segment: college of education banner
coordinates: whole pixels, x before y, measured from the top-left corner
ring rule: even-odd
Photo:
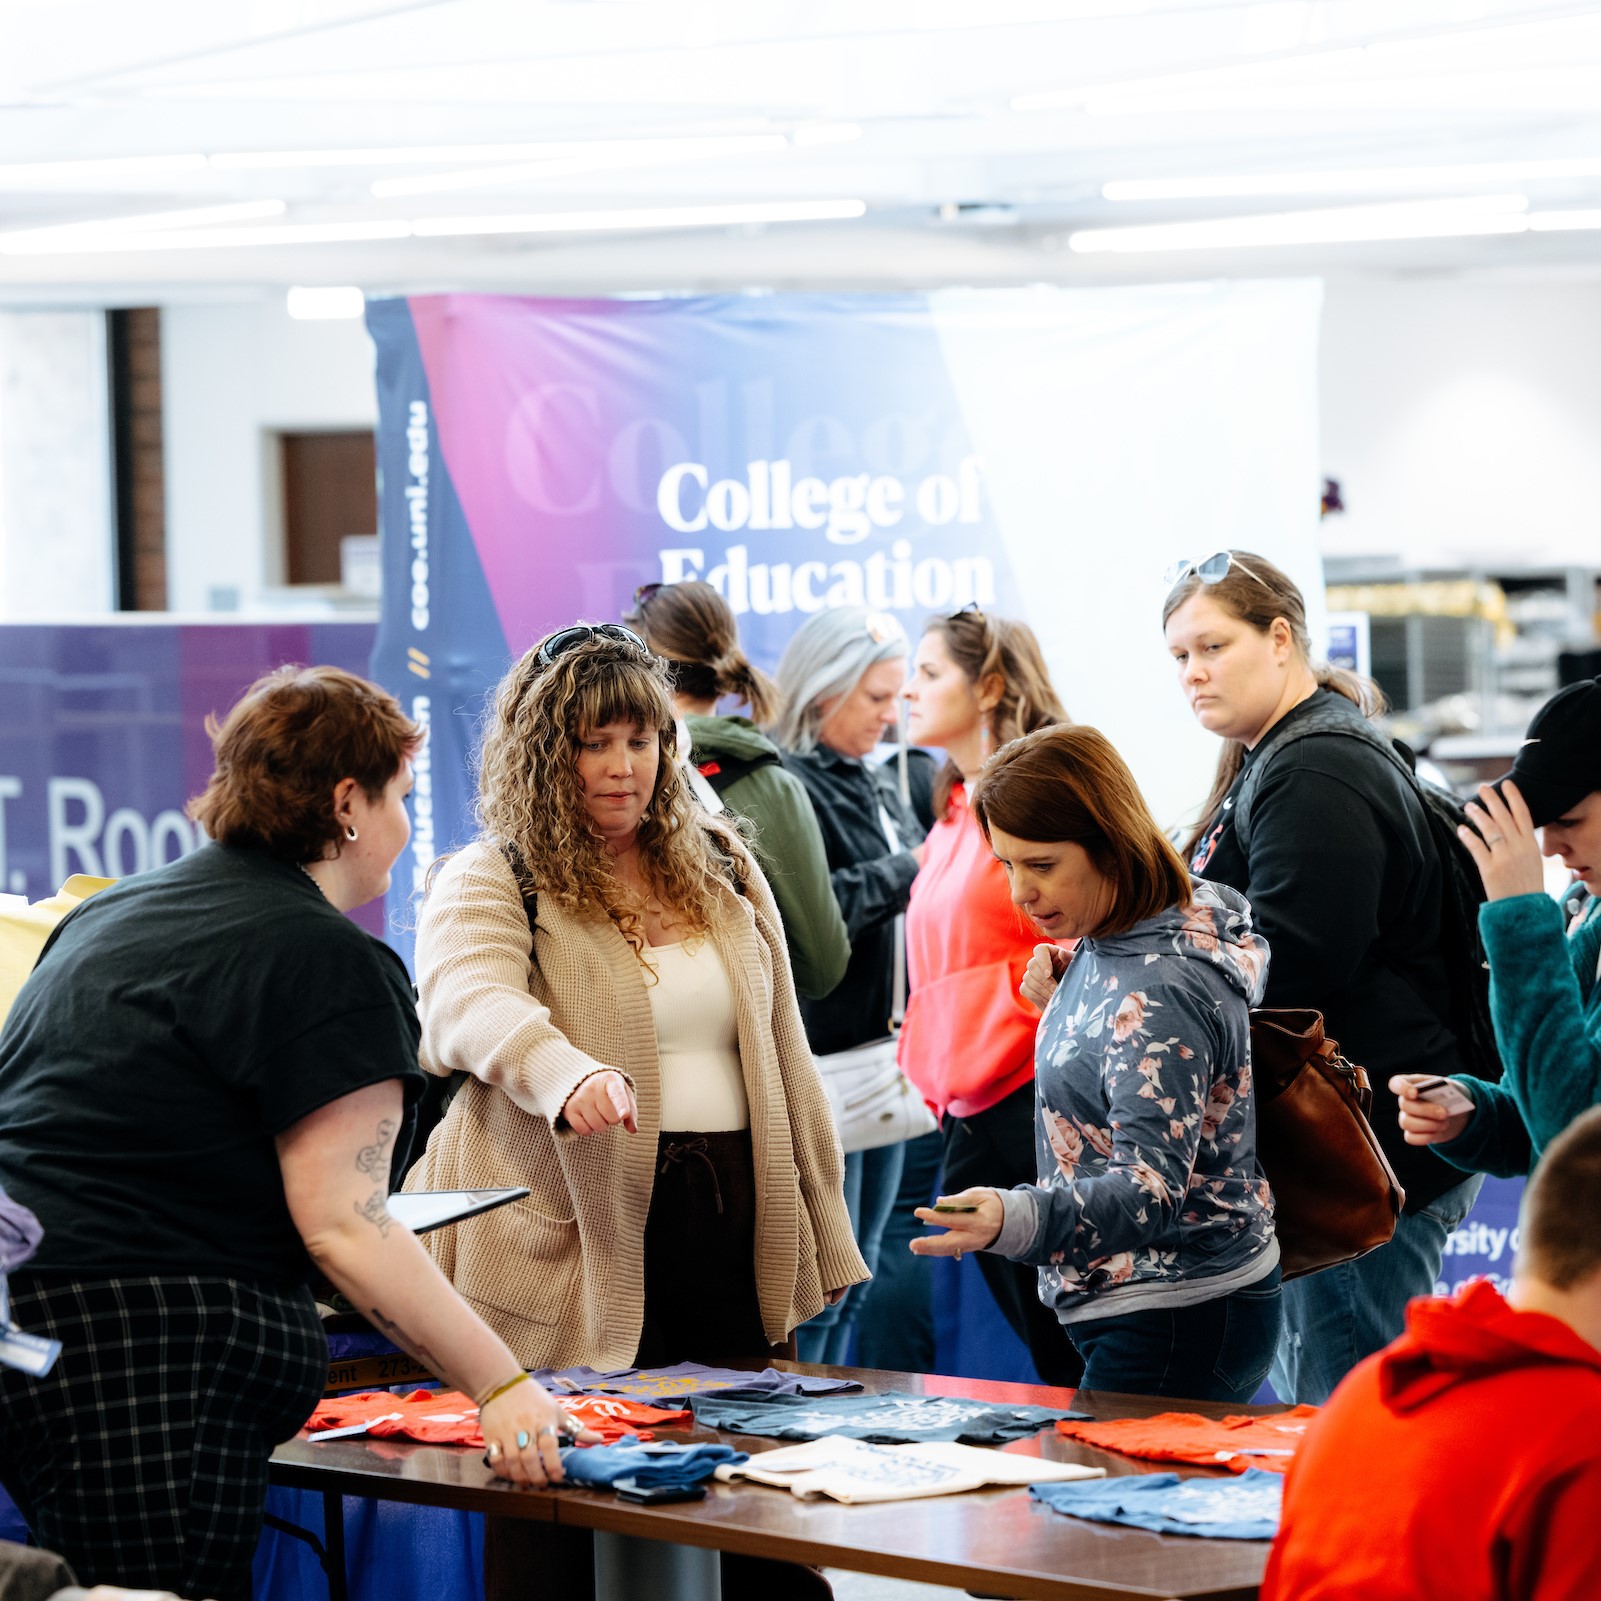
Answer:
[[[406,928],[427,864],[471,831],[470,754],[486,691],[542,633],[576,620],[617,620],[645,581],[706,578],[728,597],[753,660],[771,667],[794,628],[822,607],[852,603],[897,613],[914,640],[925,618],[971,602],[1034,625],[1071,714],[1104,728],[1127,754],[1159,815],[1175,819],[1203,795],[1216,744],[1195,726],[1175,684],[1160,634],[1161,572],[1174,559],[1242,545],[1279,559],[1318,605],[1316,408],[1317,283],[1289,281],[1082,290],[946,291],[923,295],[766,295],[566,301],[470,295],[369,301],[368,325],[377,347],[384,602],[374,672],[433,732],[417,779],[411,871],[397,874],[391,922]]]

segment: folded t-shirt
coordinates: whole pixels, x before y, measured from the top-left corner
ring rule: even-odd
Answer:
[[[685,1362],[663,1367],[598,1370],[583,1366],[533,1372],[531,1376],[557,1394],[567,1391],[620,1394],[643,1400],[659,1400],[712,1391],[759,1395],[790,1394],[823,1395],[860,1391],[862,1386],[855,1380],[789,1373],[770,1368],[758,1371],[746,1371]]]
[[[692,1395],[688,1400],[697,1422],[707,1427],[795,1441],[840,1436],[878,1443],[942,1440],[981,1445],[998,1444],[1032,1435],[1057,1420],[1087,1416],[1062,1409],[1003,1405],[966,1399],[889,1392],[872,1395],[815,1398],[791,1395],[756,1397],[710,1394]]]
[[[305,1427],[312,1432],[366,1425],[365,1432],[371,1437],[408,1439],[437,1444],[456,1444],[484,1448],[477,1406],[462,1392],[418,1389],[403,1395],[378,1390],[322,1399],[312,1413]],[[661,1409],[615,1397],[562,1396],[560,1404],[574,1421],[599,1433],[603,1444],[629,1437],[652,1438],[652,1426],[682,1427],[692,1423],[689,1411]]]
[[[1147,1417],[1098,1422],[1063,1421],[1056,1425],[1061,1434],[1093,1446],[1144,1459],[1226,1467],[1240,1474],[1253,1467],[1284,1473],[1318,1407],[1302,1405],[1272,1415],[1233,1415],[1213,1420],[1193,1413],[1167,1412]]]
[[[1271,1540],[1278,1530],[1283,1478],[1278,1474],[1251,1468],[1235,1479],[1197,1478],[1182,1479],[1171,1473],[1114,1477],[1098,1483],[1033,1485],[1029,1494],[1059,1512],[1090,1520],[1122,1524],[1162,1533],[1214,1538]]]
[[[895,1501],[964,1492],[990,1485],[1017,1485],[1104,1477],[1104,1469],[1016,1455],[949,1442],[879,1445],[837,1436],[764,1452],[739,1465],[719,1467],[716,1475],[722,1481],[745,1480],[787,1489],[803,1500],[824,1497],[848,1504]]]
[[[611,1487],[618,1479],[632,1479],[642,1487],[695,1485],[709,1479],[720,1466],[745,1462],[746,1454],[723,1444],[644,1444],[637,1440],[626,1440],[614,1445],[563,1448],[561,1457],[566,1479],[569,1484],[595,1488]]]

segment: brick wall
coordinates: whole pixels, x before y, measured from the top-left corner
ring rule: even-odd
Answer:
[[[111,393],[116,447],[120,610],[166,610],[167,600],[160,312],[158,308],[133,308],[110,312]]]

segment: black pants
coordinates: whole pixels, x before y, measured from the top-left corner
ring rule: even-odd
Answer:
[[[303,1424],[327,1384],[327,1346],[309,1292],[221,1278],[172,1276],[86,1280],[27,1275],[12,1279],[14,1315],[28,1332],[60,1339],[64,1351],[50,1374],[40,1380],[0,1367],[0,1475],[40,1545],[65,1557],[84,1585],[111,1584],[231,1601],[249,1601],[252,1559],[262,1524],[271,1451]]]
[[[951,1195],[972,1186],[1006,1188],[1037,1181],[1034,1087],[1028,1083],[986,1110],[966,1119],[947,1116],[944,1122],[945,1156],[941,1192]],[[1037,1269],[985,1251],[977,1256],[985,1282],[1011,1328],[1026,1345],[1043,1384],[1076,1387],[1083,1373],[1083,1362],[1054,1313],[1039,1302]]]
[[[645,1313],[636,1366],[656,1367],[688,1360],[720,1365],[789,1354],[770,1345],[764,1333],[755,1281],[755,1182],[749,1131],[704,1133],[664,1132],[659,1137],[656,1177],[645,1232]],[[577,1601],[594,1596],[594,1547],[588,1530],[491,1517],[485,1524],[485,1601],[522,1601],[531,1593]],[[803,1566],[724,1552],[720,1560],[724,1601],[827,1601],[833,1590],[818,1571]]]

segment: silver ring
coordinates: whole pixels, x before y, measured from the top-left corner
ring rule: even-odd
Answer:
[[[489,1443],[486,1452],[486,1458],[491,1461],[498,1460],[502,1453],[502,1448],[499,1441]]]
[[[1491,847],[1504,841],[1504,836],[1499,834],[1485,836],[1485,842],[1487,846]]]
[[[559,1431],[555,1425],[551,1424],[540,1428],[537,1432],[540,1437],[558,1435]]]
[[[961,1248],[955,1251],[955,1260],[960,1261],[963,1254]]]

